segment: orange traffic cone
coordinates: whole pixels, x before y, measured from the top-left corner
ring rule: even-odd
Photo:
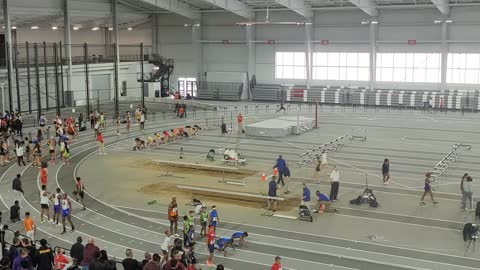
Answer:
[[[320,205],[319,212],[320,214],[324,213],[325,205],[321,204],[323,205]]]
[[[273,176],[278,176],[278,170],[279,169],[275,168],[273,170]]]
[[[266,174],[264,173],[262,173],[261,179],[262,181],[266,181]]]

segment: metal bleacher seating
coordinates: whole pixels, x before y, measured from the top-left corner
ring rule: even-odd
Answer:
[[[213,82],[206,82],[204,81],[199,84],[197,95],[198,99],[209,100],[240,101],[243,87],[242,83]]]

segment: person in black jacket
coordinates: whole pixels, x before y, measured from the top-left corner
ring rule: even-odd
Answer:
[[[15,196],[15,200],[19,200],[19,202],[22,198],[22,194],[23,196],[24,192],[22,188],[22,184],[20,179],[21,177],[21,175],[19,174],[17,174],[15,179],[12,182],[12,189]]]
[[[72,246],[70,250],[70,256],[74,261],[79,263],[82,262],[83,258],[84,245],[82,243],[83,240],[81,236],[78,236],[77,238],[77,242],[74,244]]]
[[[174,241],[174,246],[171,250],[171,258],[175,257],[174,256],[175,253],[176,255],[179,251],[180,252],[182,253],[181,258],[181,263],[186,266],[187,265],[187,261],[185,252],[182,247],[183,243],[182,239],[178,238],[177,237]]]
[[[105,266],[100,260],[100,253],[99,251],[95,251],[95,257],[93,261],[89,264],[88,269],[91,270],[106,270]]]
[[[124,270],[140,270],[141,268],[141,264],[135,259],[133,259],[133,253],[131,249],[127,249],[126,252],[126,258],[122,262],[122,263]]]
[[[17,200],[13,203],[15,204],[10,207],[10,221],[16,223],[14,222],[20,221],[20,210],[19,201]]]
[[[17,238],[13,240],[13,245],[11,245],[9,250],[10,264],[10,268],[12,268],[14,259],[18,256],[21,248],[20,239]]]
[[[40,247],[36,252],[35,256],[35,260],[34,260],[37,266],[36,270],[51,270],[53,269],[54,257],[53,253],[51,249],[47,244],[47,240],[41,238],[40,243]]]
[[[105,270],[116,270],[116,263],[114,260],[110,260],[106,251],[107,250],[101,250],[100,252],[100,256],[99,260],[104,266]]]
[[[30,238],[24,238],[20,241],[22,241],[22,246],[29,251],[29,253],[28,258],[29,258],[32,265],[35,266],[36,264],[34,256],[35,256],[36,252],[36,248],[33,244]]]

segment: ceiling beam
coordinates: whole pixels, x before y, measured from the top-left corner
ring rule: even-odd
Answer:
[[[273,1],[297,13],[306,18],[309,18],[313,16],[313,13],[311,7],[303,0],[275,0]]]
[[[253,9],[249,6],[237,0],[203,0],[203,1],[213,5],[231,12],[247,19],[253,19],[255,16]]]
[[[350,0],[350,2],[369,15],[373,17],[379,16],[378,15],[378,11],[376,7],[376,3],[375,0]]]
[[[431,1],[437,8],[442,14],[447,15],[449,14],[450,10],[449,1],[447,0],[431,0]]]
[[[191,19],[200,19],[200,13],[198,12],[189,5],[184,3],[177,0],[140,0],[137,2],[148,4],[152,6],[170,11],[170,12],[178,14]]]

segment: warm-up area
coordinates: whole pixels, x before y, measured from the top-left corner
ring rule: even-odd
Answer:
[[[480,0],[48,0],[0,0],[0,270],[421,270],[480,270],[480,199]]]

